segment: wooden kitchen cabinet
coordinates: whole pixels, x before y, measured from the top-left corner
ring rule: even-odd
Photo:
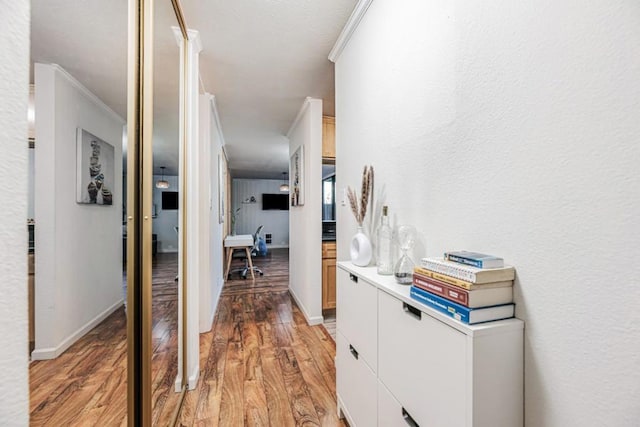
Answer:
[[[322,157],[335,159],[336,155],[335,142],[335,117],[323,116],[322,149]]]
[[[322,308],[323,310],[336,308],[336,242],[323,242],[322,247]]]

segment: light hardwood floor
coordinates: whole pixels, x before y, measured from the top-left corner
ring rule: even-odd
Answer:
[[[126,317],[123,309],[118,309],[56,359],[31,362],[29,367],[30,381],[30,426],[126,426],[127,364]],[[179,395],[173,392],[173,384],[177,371],[177,286],[174,280],[177,272],[177,254],[158,254],[154,260],[152,285],[153,303],[152,311],[153,349],[152,363],[153,393],[152,399],[154,425],[168,425],[179,403]]]
[[[256,281],[239,279],[237,275],[225,284],[212,330],[201,335],[200,359],[201,375],[198,387],[187,394],[179,422],[183,426],[346,426],[337,416],[335,384],[335,343],[322,325],[309,326],[288,292],[288,250],[272,250],[269,259],[255,259],[254,264],[264,269],[264,276],[256,276]]]
[[[240,279],[236,273],[225,285],[211,331],[200,335],[200,380],[196,389],[187,393],[179,420],[179,426],[347,426],[345,422],[337,418],[335,384],[335,343],[323,326],[309,326],[288,293],[288,250],[271,250],[271,256],[254,261],[264,272],[264,276],[256,275],[256,281]],[[30,368],[31,398],[31,425],[121,426],[126,425],[126,330],[123,310],[118,310],[56,360],[32,362]],[[154,271],[154,342],[153,383],[154,425],[167,426],[177,406],[179,394],[172,392],[175,375],[175,346],[176,332],[175,321],[176,287],[173,281],[177,268],[177,257],[159,255]],[[234,260],[234,267],[242,263]]]

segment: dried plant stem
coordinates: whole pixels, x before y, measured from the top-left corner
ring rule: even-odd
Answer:
[[[365,166],[363,172],[360,199],[359,201],[355,191],[349,186],[347,190],[347,194],[350,204],[351,209],[359,226],[361,226],[365,218],[370,199],[370,195],[373,190],[373,182],[374,174],[372,166]]]

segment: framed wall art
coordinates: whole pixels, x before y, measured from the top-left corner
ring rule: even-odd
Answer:
[[[300,145],[290,158],[290,196],[291,206],[297,206],[304,205],[304,146]]]
[[[76,140],[77,148],[77,160],[76,164],[77,170],[77,203],[82,204],[91,204],[109,206],[113,204],[115,176],[115,166],[114,159],[115,151],[114,146],[81,128],[77,128]]]

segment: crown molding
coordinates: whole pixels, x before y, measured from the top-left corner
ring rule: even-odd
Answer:
[[[217,104],[215,95],[214,95],[208,93],[204,95],[208,96],[210,101],[214,119],[217,131],[218,136],[220,140],[220,146],[225,148],[226,143],[222,129],[221,121],[220,121]]]
[[[335,63],[338,59],[342,52],[349,42],[354,33],[367,11],[373,1],[374,0],[359,0],[333,47],[328,56],[329,60]]]
[[[122,124],[124,125],[126,121],[108,106],[99,98],[68,72],[58,64],[42,64],[50,66],[57,72],[70,82],[73,86],[94,102],[94,104],[102,109],[111,116]]]
[[[287,138],[291,139],[290,138],[290,136],[292,132],[296,127],[298,123],[313,100],[314,101],[322,101],[321,99],[317,98],[310,97],[306,97],[301,108],[300,109],[295,118],[286,134]]]

